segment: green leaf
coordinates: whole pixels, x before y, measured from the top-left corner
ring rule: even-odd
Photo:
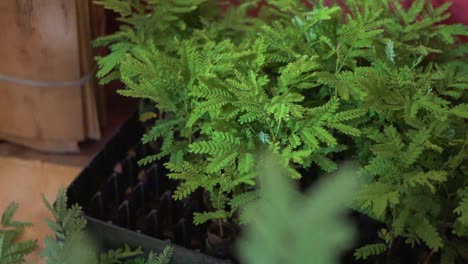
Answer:
[[[387,246],[383,243],[378,243],[374,244],[370,244],[359,248],[355,250],[354,257],[359,260],[360,259],[364,259],[364,260],[371,256],[374,256],[379,255],[383,253],[387,250]]]
[[[231,145],[220,142],[210,141],[199,141],[201,142],[196,142],[189,145],[189,148],[190,152],[197,154],[205,154],[218,155],[223,154],[232,149]]]
[[[151,252],[150,253],[147,260],[146,260],[145,264],[170,264],[173,255],[174,249],[175,248],[168,246],[166,246],[163,251],[159,255],[155,253]]]
[[[19,207],[20,206],[16,203],[11,203],[5,210],[2,215],[1,222],[2,225],[8,227],[6,226],[11,226],[11,224],[13,221],[13,217],[17,211]]]
[[[304,263],[306,259],[314,258],[314,263],[320,264],[339,263],[339,254],[347,247],[352,235],[352,229],[345,216],[346,210],[344,204],[353,192],[353,181],[346,173],[338,177],[329,178],[316,185],[307,196],[300,194],[287,179],[284,170],[279,166],[276,158],[268,156],[264,157],[265,162],[259,171],[263,184],[260,190],[260,199],[247,208],[246,218],[252,220],[248,226],[240,243],[243,261],[247,263]],[[283,248],[285,239],[295,242],[295,246],[290,248],[287,252],[279,249]]]
[[[443,171],[430,171],[425,173],[421,172],[414,175],[409,175],[405,178],[404,183],[406,185],[410,187],[414,187],[418,185],[424,186],[428,187],[431,191],[433,193],[435,192],[436,188],[435,184],[439,184],[446,181],[447,177],[447,172]]]
[[[239,156],[239,161],[238,168],[240,173],[248,173],[252,171],[255,165],[255,158],[253,154],[251,153],[244,153]]]
[[[416,224],[415,223],[414,229],[415,233],[424,241],[429,248],[437,252],[438,250],[444,246],[443,243],[442,239],[440,235],[436,229],[428,220],[424,218]]]
[[[194,213],[194,223],[195,225],[199,225],[204,223],[210,220],[223,219],[227,218],[228,215],[226,211],[222,210],[219,210],[212,212]]]
[[[233,164],[239,153],[235,152],[227,152],[210,160],[210,162],[206,169],[207,173],[216,173],[220,171],[221,169],[229,166]]]
[[[384,184],[380,182],[375,182],[362,187],[360,191],[356,194],[355,199],[360,205],[362,210],[370,209],[375,217],[379,219],[383,219],[389,207],[397,205],[400,201],[399,199],[400,197],[398,192],[394,191],[392,187],[388,185]]]

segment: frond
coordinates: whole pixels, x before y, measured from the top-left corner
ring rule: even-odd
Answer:
[[[354,255],[355,258],[359,260],[360,259],[364,259],[364,260],[370,257],[371,256],[375,256],[379,255],[383,253],[387,250],[387,248],[386,244],[382,243],[378,243],[376,244],[370,244],[359,248],[355,250]]]
[[[458,214],[458,221],[464,225],[468,226],[468,188],[465,188],[465,190],[461,192],[460,191],[461,195],[460,196],[461,200],[457,208],[455,208],[454,212],[457,216]]]
[[[425,173],[423,172],[418,173],[414,175],[408,175],[408,177],[405,177],[404,182],[405,185],[411,187],[420,186],[424,186],[429,188],[432,193],[434,193],[436,189],[436,185],[445,182],[447,179],[447,172],[445,171],[430,171]]]
[[[232,150],[233,146],[226,144],[222,142],[212,141],[198,141],[200,142],[195,142],[189,145],[189,148],[190,152],[197,154],[209,154],[215,156],[217,156],[223,154]]]
[[[107,264],[120,263],[125,260],[133,257],[133,258],[142,254],[143,253],[141,249],[142,248],[140,248],[133,250],[128,246],[126,245],[122,248],[117,249],[113,250],[110,250],[106,252],[101,254],[99,259],[99,263],[103,264]]]
[[[387,209],[398,204],[400,202],[400,198],[399,193],[390,186],[380,182],[375,182],[365,186],[357,193],[355,197],[355,201],[359,203],[361,210],[365,210],[370,209],[372,213],[377,219],[381,219],[386,215]]]
[[[228,217],[228,213],[226,211],[222,210],[219,210],[212,212],[194,213],[194,223],[195,225],[199,225],[211,220],[224,219]]]
[[[459,104],[450,109],[451,114],[452,114],[465,119],[468,119],[468,104]]]
[[[242,208],[251,203],[255,201],[259,198],[259,193],[256,191],[249,191],[251,192],[246,192],[235,196],[234,198],[229,201],[229,205],[231,206],[231,210],[233,211],[237,211],[235,210]]]
[[[240,173],[246,173],[250,172],[254,169],[255,163],[255,158],[253,154],[248,152],[246,153],[242,153],[239,155],[239,159],[238,168]]]
[[[16,229],[22,229],[26,227],[30,227],[32,225],[31,223],[14,221],[13,218],[17,211],[19,207],[20,206],[16,203],[11,203],[5,210],[2,215],[1,220],[1,225],[3,225],[3,227],[12,227]]]
[[[151,252],[150,253],[146,262],[144,263],[147,264],[170,264],[174,250],[172,247],[168,246],[166,246],[163,251],[159,254],[158,254]]]
[[[330,173],[331,172],[335,171],[338,168],[336,163],[334,161],[327,157],[326,156],[317,154],[314,154],[310,156],[311,160],[318,165],[323,170]]]
[[[5,210],[2,214],[0,225],[0,263],[11,264],[15,264],[24,263],[25,257],[34,251],[38,247],[37,240],[20,241],[20,239],[23,234],[26,227],[32,226],[32,223],[20,222],[13,220],[15,214],[18,209],[18,203],[11,203]]]
[[[206,168],[207,173],[216,173],[220,171],[222,169],[230,166],[234,164],[235,161],[238,156],[238,152],[234,151],[235,152],[226,152],[218,156],[211,159],[210,160],[209,164]]]
[[[414,224],[414,231],[419,238],[431,249],[435,251],[437,251],[442,248],[444,246],[442,238],[436,228],[425,218],[424,218]]]

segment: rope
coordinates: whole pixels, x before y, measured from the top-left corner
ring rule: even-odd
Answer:
[[[18,78],[6,75],[0,74],[0,81],[3,81],[15,84],[33,87],[40,88],[49,88],[60,87],[83,86],[93,78],[95,70],[93,70],[77,80],[65,81],[38,81]]]

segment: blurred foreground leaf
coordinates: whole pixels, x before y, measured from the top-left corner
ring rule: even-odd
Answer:
[[[259,170],[261,188],[260,193],[260,198],[255,205],[247,209],[247,213],[253,221],[247,228],[245,237],[240,241],[240,251],[244,261],[250,264],[272,264],[276,263],[301,264],[307,263],[322,264],[339,263],[339,258],[343,250],[349,247],[354,233],[352,226],[346,218],[345,214],[347,210],[345,204],[351,197],[355,186],[353,176],[354,170],[341,170],[319,182],[306,196],[300,193],[288,179],[274,156],[268,156]]]

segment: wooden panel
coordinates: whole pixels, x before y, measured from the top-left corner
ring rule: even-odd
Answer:
[[[10,142],[36,150],[51,153],[49,152],[60,153],[69,153],[78,154],[80,150],[77,142],[67,140],[63,141],[49,140],[39,140],[31,139],[4,134],[0,132],[0,138],[4,139]]]
[[[2,62],[0,66],[0,72],[12,76],[34,80],[47,80],[66,81],[80,78],[79,59],[75,0],[1,0],[0,5],[0,58]]]
[[[86,0],[76,0],[77,10],[77,20],[80,56],[80,65],[81,75],[94,74],[95,63],[93,59],[93,50],[91,44],[93,34],[90,13],[90,3]],[[84,126],[87,137],[97,140],[101,138],[101,134],[96,94],[97,81],[93,77],[89,82],[84,85],[82,94],[84,106],[84,120],[85,118]]]
[[[75,0],[0,0],[0,73],[18,78],[41,81],[66,81],[80,79],[79,43],[77,29],[77,13]],[[39,88],[20,85],[0,81],[0,132],[7,134],[30,139],[61,140],[79,141],[85,138],[83,111],[82,91],[80,87]]]
[[[18,137],[39,140],[60,140],[79,141],[84,138],[83,120],[81,94],[81,90],[79,87],[65,88],[32,88],[6,83],[0,83],[0,132]]]
[[[90,4],[90,8],[92,31],[92,40],[96,39],[99,37],[107,34],[107,25],[106,23],[107,17],[105,9],[101,6],[95,4]],[[108,123],[107,116],[107,108],[106,95],[105,90],[101,87],[97,86],[97,89],[95,89],[98,107],[99,119],[101,127],[106,127]],[[95,48],[94,51],[95,56],[102,56],[106,54],[106,49],[102,47],[98,48]],[[88,0],[92,3],[94,1]]]

